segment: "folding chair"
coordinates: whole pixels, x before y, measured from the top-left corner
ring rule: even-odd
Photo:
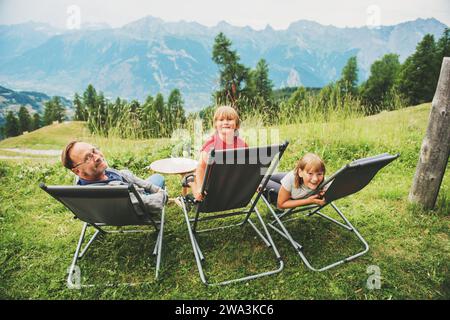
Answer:
[[[258,278],[280,272],[284,266],[278,251],[256,206],[271,175],[288,145],[288,141],[283,144],[253,148],[242,148],[226,150],[211,150],[201,191],[203,198],[202,202],[191,201],[188,196],[178,198],[182,205],[201,281],[206,285],[225,285],[230,283]],[[276,270],[258,273],[239,278],[213,283],[207,281],[202,265],[206,261],[196,237],[199,233],[246,225],[247,223],[251,226],[259,237],[263,240],[267,247],[271,247],[279,266]],[[241,222],[213,228],[199,230],[197,226],[200,222],[226,218],[239,215],[243,218]],[[190,218],[186,207],[186,203],[193,204],[196,209],[194,218]],[[261,232],[250,218],[254,212],[264,232]],[[240,209],[236,211],[218,214],[220,212],[227,211]],[[258,192],[257,189],[261,182],[263,187]]]
[[[314,271],[323,271],[352,260],[368,252],[369,246],[357,230],[337,207],[334,203],[337,200],[357,192],[364,188],[372,179],[378,171],[391,162],[396,159],[399,155],[392,155],[385,153],[376,156],[360,159],[352,162],[346,165],[323,182],[315,191],[304,197],[306,198],[320,191],[323,187],[328,185],[328,189],[324,192],[324,198],[326,202],[325,206],[313,205],[305,206],[283,210],[274,209],[272,205],[276,205],[277,191],[272,189],[266,188],[262,197],[265,203],[275,218],[268,225],[292,244],[308,268]],[[322,267],[316,268],[312,266],[304,254],[302,245],[295,241],[287,229],[285,223],[294,219],[286,219],[296,212],[306,212],[307,217],[315,214],[326,219],[351,232],[355,233],[357,237],[364,245],[364,250],[346,258]],[[344,224],[320,212],[326,205],[330,205],[342,219]]]
[[[142,200],[140,195],[133,184],[126,185],[104,186],[47,186],[41,182],[40,187],[45,191],[72,211],[76,218],[80,219],[84,223],[72,262],[70,266],[67,281],[69,288],[76,288],[77,286],[90,287],[94,285],[83,285],[74,282],[74,275],[76,271],[78,261],[82,259],[89,247],[99,234],[104,235],[111,233],[128,233],[145,232],[149,230],[105,230],[105,227],[139,226],[148,225],[153,227],[156,232],[158,232],[153,254],[156,258],[156,270],[155,279],[158,280],[161,258],[161,252],[163,239],[164,219],[165,210],[163,208],[161,212],[155,213],[148,212]],[[85,239],[86,231],[89,226],[97,229],[83,249],[82,246]],[[134,285],[134,283],[123,283],[126,285]],[[155,215],[159,218],[155,220]]]

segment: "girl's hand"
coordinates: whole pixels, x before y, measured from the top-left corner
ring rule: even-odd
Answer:
[[[311,204],[316,204],[318,205],[323,206],[327,203],[326,202],[324,199],[320,199],[320,195],[318,194],[311,196],[307,199],[309,200]]]

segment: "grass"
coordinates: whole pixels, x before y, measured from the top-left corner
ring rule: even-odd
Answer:
[[[384,152],[400,153],[400,158],[382,170],[365,189],[336,203],[369,243],[370,251],[361,258],[323,273],[309,272],[290,245],[283,238],[271,232],[285,264],[285,269],[277,275],[223,287],[204,287],[199,278],[184,219],[179,208],[173,204],[167,206],[161,280],[154,282],[154,261],[151,255],[154,234],[103,237],[93,246],[80,264],[84,282],[93,283],[131,281],[149,283],[130,288],[120,286],[88,288],[76,290],[65,287],[66,274],[82,227],[63,206],[37,188],[40,181],[50,184],[70,184],[73,178],[69,172],[48,160],[0,161],[0,298],[13,299],[450,299],[450,261],[449,170],[444,176],[436,210],[425,212],[407,201],[431,105],[426,104],[368,117],[324,123],[317,122],[277,127],[281,139],[291,139],[278,170],[291,170],[300,155],[308,151],[315,152],[323,156],[330,174],[351,160]],[[70,139],[77,138],[92,142],[104,150],[111,166],[118,168],[127,167],[142,177],[150,174],[144,168],[154,160],[170,156],[170,140],[125,140],[100,138],[89,135],[81,122],[42,128],[34,133],[0,142],[0,148],[61,149]],[[275,269],[276,265],[271,253],[257,240],[247,227],[243,233],[231,228],[212,235],[202,235],[199,240],[207,258],[206,271],[212,280],[222,280],[226,277],[242,276],[251,271]],[[361,248],[353,237],[317,217],[301,218],[289,224],[293,234],[303,245],[313,264],[328,263]],[[365,284],[370,275],[367,271],[370,265],[379,266],[381,273],[381,290],[369,290]],[[175,197],[179,189],[179,176],[167,176],[170,195]]]

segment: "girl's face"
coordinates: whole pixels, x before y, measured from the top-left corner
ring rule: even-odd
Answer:
[[[234,134],[236,127],[236,120],[222,116],[217,119],[215,123],[216,131],[217,129],[218,133],[224,136],[227,136],[231,134],[235,135]]]
[[[303,184],[310,189],[315,190],[320,184],[323,181],[324,177],[324,172],[318,168],[315,168],[311,166],[306,166],[303,170],[299,169],[298,175],[303,179]]]

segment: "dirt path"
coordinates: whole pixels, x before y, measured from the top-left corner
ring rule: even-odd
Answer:
[[[1,151],[5,151],[18,153],[32,155],[41,155],[54,156],[58,156],[61,154],[61,150],[43,150],[29,149],[9,148],[2,148]]]
[[[35,149],[17,148],[2,148],[1,147],[0,152],[3,151],[15,153],[20,154],[12,156],[8,155],[0,155],[0,159],[24,159],[43,160],[47,160],[57,156],[60,156],[61,152],[61,150],[39,150]],[[46,156],[48,157],[46,158],[34,157],[32,156],[37,156],[35,155]]]

